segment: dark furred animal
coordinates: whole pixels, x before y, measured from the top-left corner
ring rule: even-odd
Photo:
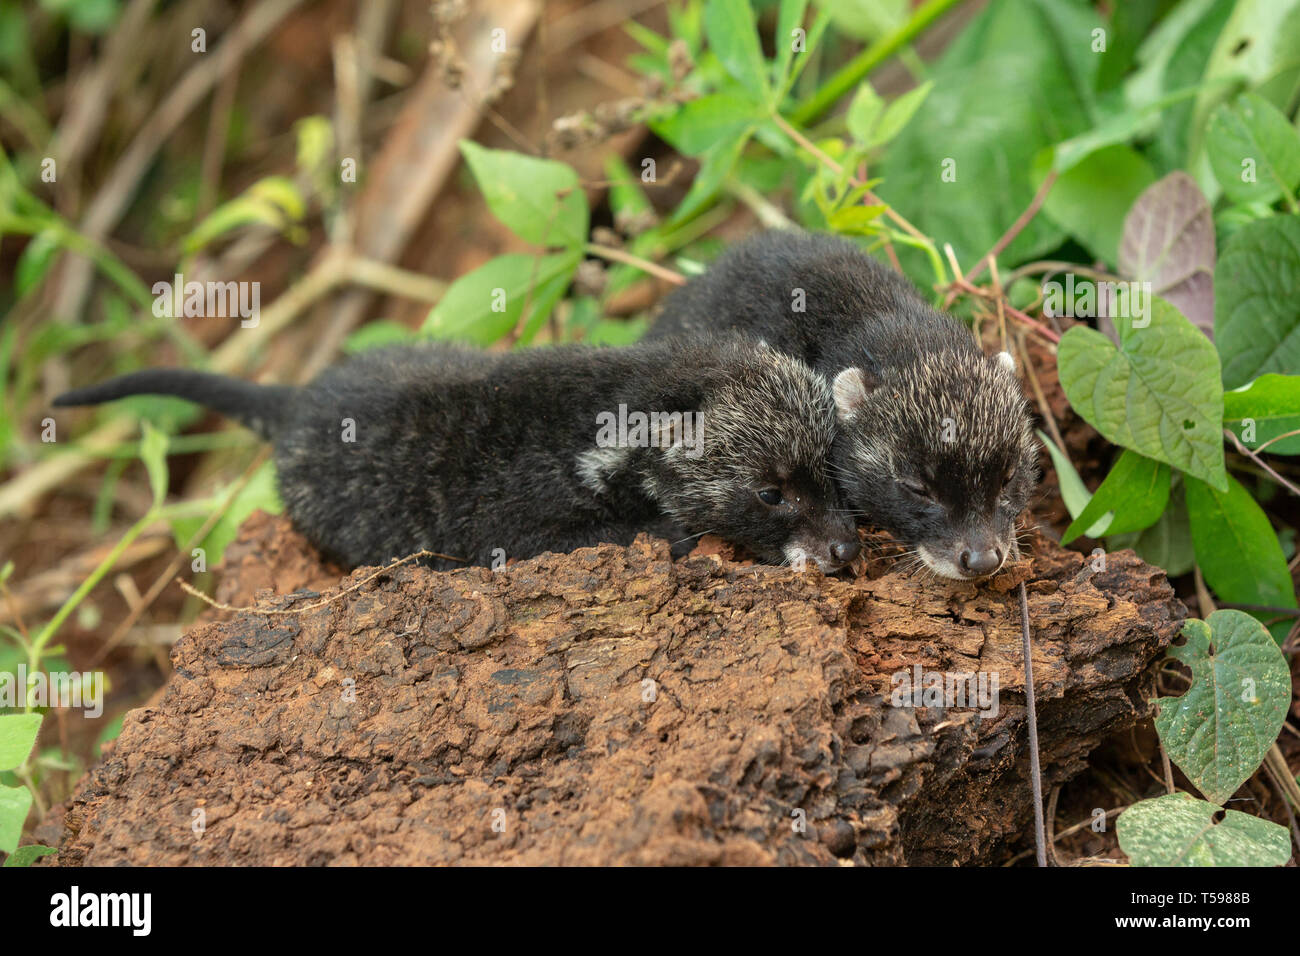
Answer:
[[[147,370],[60,395],[55,405],[96,404],[136,393],[168,394],[198,402],[247,425],[273,443],[281,496],[293,524],[322,551],[350,566],[377,564],[425,549],[488,565],[498,556],[521,557],[606,542],[629,543],[638,531],[651,530],[675,539],[713,532],[773,563],[806,557],[828,571],[839,567],[858,553],[858,539],[826,471],[835,424],[834,402],[825,380],[789,356],[738,338],[605,349],[570,346],[491,354],[444,344],[366,352],[326,371],[306,387],[262,386],[189,370]],[[599,416],[617,416],[622,405],[630,413],[696,413],[697,418],[661,418],[637,441],[613,447],[598,445]]]
[[[834,472],[850,505],[912,547],[929,568],[951,578],[978,577],[998,570],[1015,544],[1014,521],[1026,505],[1037,477],[1037,457],[1029,410],[1018,384],[1011,355],[985,356],[965,326],[925,304],[911,284],[843,239],[829,236],[770,231],[731,247],[709,270],[669,296],[647,339],[732,330],[756,338],[807,362],[832,381],[841,428],[833,454]]]

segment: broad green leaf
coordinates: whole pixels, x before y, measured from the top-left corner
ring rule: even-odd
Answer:
[[[1300,375],[1265,374],[1241,388],[1225,392],[1224,426],[1232,430],[1247,448],[1256,449],[1277,437],[1300,429]],[[1268,445],[1265,454],[1300,455],[1300,434]]]
[[[771,95],[767,78],[767,63],[763,56],[756,28],[757,20],[749,0],[708,0],[704,20],[705,31],[711,49],[730,74],[759,101],[769,103]]]
[[[491,344],[514,329],[527,305],[536,306],[536,292],[558,277],[567,283],[581,259],[581,251],[575,251],[540,256],[512,253],[495,258],[457,280],[449,287],[442,299],[431,311],[420,332],[442,339],[457,339],[481,345]]]
[[[1118,269],[1124,277],[1151,283],[1151,293],[1166,299],[1197,327],[1208,333],[1214,328],[1214,293],[1213,278],[1216,254],[1214,223],[1211,207],[1191,176],[1178,170],[1155,182],[1138,197],[1125,216],[1118,256]]]
[[[1226,810],[1185,793],[1174,793],[1138,802],[1121,813],[1117,821],[1117,835],[1121,849],[1127,854],[1134,866],[1195,866],[1199,867],[1282,866],[1290,859],[1290,835],[1285,827],[1236,810]],[[1215,819],[1219,813],[1225,814],[1220,822]]]
[[[21,837],[23,825],[32,803],[32,795],[26,787],[16,787],[0,786],[0,853],[13,853]]]
[[[1156,297],[1147,302],[1146,316],[1141,320],[1124,316],[1114,318],[1121,342],[1118,350],[1105,335],[1090,328],[1075,325],[1063,336],[1058,351],[1058,368],[1062,385],[1073,407],[1108,440],[1196,476],[1221,489],[1226,488],[1222,432],[1223,400],[1214,345],[1171,305]],[[1142,327],[1134,327],[1139,321],[1150,323]]]
[[[142,421],[142,438],[140,448],[140,456],[146,468],[155,506],[160,505],[166,497],[168,489],[169,473],[166,459],[167,453],[168,435],[147,421]]]
[[[932,69],[933,90],[881,158],[878,172],[886,179],[879,194],[925,234],[952,244],[959,262],[972,263],[985,254],[1031,203],[1036,189],[1028,174],[1035,157],[1043,150],[1091,127],[1088,77],[1075,73],[1074,47],[1094,61],[1098,58],[1088,50],[1088,34],[1062,34],[1054,7],[1070,7],[1069,14],[1096,18],[1082,2],[1040,3],[1033,0],[1004,0],[986,5],[953,42]],[[1065,234],[1051,219],[1040,215],[1029,221],[999,259],[1011,266],[1059,246]],[[900,258],[910,274],[932,282],[931,270],[917,250],[900,250]]]
[[[1300,46],[1300,3],[1295,0],[1238,0],[1227,5],[1232,13],[1215,35],[1213,47],[1202,75],[1205,82],[1196,102],[1189,142],[1189,154],[1179,163],[1194,172],[1204,188],[1206,184],[1199,171],[1208,167],[1203,155],[1208,135],[1208,118],[1219,104],[1243,86],[1279,107],[1287,107],[1300,76],[1300,62],[1294,53]]]
[[[1226,243],[1215,270],[1215,338],[1222,360],[1224,385],[1228,388],[1239,387],[1265,373],[1300,374],[1300,241],[1300,215],[1278,216],[1242,226]]]
[[[669,117],[652,124],[655,133],[685,155],[696,156],[705,152],[720,142],[736,137],[768,114],[744,91],[734,89],[701,97],[685,104]]]
[[[1161,17],[1139,48],[1137,59],[1140,68],[1124,83],[1125,102],[1138,105],[1150,105],[1176,91],[1197,86],[1197,99],[1203,94],[1203,76],[1217,41],[1236,4],[1236,0],[1184,0]],[[1205,114],[1196,114],[1196,99],[1181,99],[1159,112],[1155,133],[1147,153],[1161,170],[1189,167],[1190,140],[1200,140],[1203,131],[1193,123],[1203,124]],[[1220,86],[1214,89],[1217,96],[1227,95],[1228,87]]]
[[[1189,476],[1186,480],[1187,502],[1196,557],[1207,583],[1224,602],[1290,607],[1297,607],[1293,585],[1277,535],[1264,512],[1242,485],[1230,476],[1227,492],[1220,492]],[[1283,638],[1290,624],[1275,625]]]
[[[854,205],[841,208],[829,216],[829,225],[836,233],[870,235],[878,231],[877,220],[887,207],[883,205]]]
[[[519,236],[529,242],[544,246],[578,247],[586,241],[589,214],[586,199],[575,171],[569,165],[556,161],[536,158],[505,150],[488,149],[468,140],[461,140],[461,151],[493,214]]]
[[[1117,534],[1142,530],[1154,524],[1164,512],[1168,502],[1170,490],[1170,470],[1167,465],[1152,460],[1126,448],[1105,479],[1093,494],[1087,505],[1066,531],[1061,543],[1067,543],[1085,532],[1091,537],[1107,534]]]
[[[0,714],[0,770],[9,770],[21,766],[34,747],[42,720],[41,714],[37,713]],[[21,706],[25,701],[26,687],[15,687],[16,703]]]
[[[36,844],[29,844],[17,848],[6,860],[4,866],[18,868],[29,867],[35,860],[45,856],[56,854],[58,851],[57,847],[53,847]]]
[[[1220,105],[1210,117],[1207,134],[1207,154],[1216,178],[1230,200],[1238,203],[1259,202],[1270,203],[1285,195],[1291,195],[1300,178],[1300,136],[1283,113],[1261,96],[1247,93],[1232,103]]]
[[[1127,145],[1117,144],[1095,151],[1062,173],[1047,195],[1043,205],[1043,212],[1091,251],[1095,257],[1111,265],[1117,262],[1124,216],[1140,195],[1156,179],[1149,163],[1137,152]],[[1051,157],[1050,152],[1043,152],[1035,162],[1035,180],[1039,185],[1046,177]]]
[[[1168,647],[1169,656],[1191,668],[1193,682],[1181,696],[1157,698],[1156,729],[1171,759],[1210,801],[1222,806],[1259,767],[1281,729],[1291,698],[1291,683],[1286,658],[1265,629],[1251,616],[1239,610],[1215,610],[1207,620],[1185,620],[1182,632],[1186,643]]]

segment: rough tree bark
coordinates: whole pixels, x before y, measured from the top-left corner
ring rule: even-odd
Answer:
[[[59,821],[61,864],[770,864],[941,864],[990,862],[1022,842],[1031,821],[1016,581],[1027,578],[1046,786],[1079,773],[1093,747],[1145,714],[1152,668],[1185,612],[1162,574],[1126,551],[1109,555],[1103,572],[1041,539],[1033,559],[981,586],[889,573],[849,581],[698,556],[673,563],[663,542],[642,539],[630,548],[608,546],[527,560],[498,571],[397,568],[319,608],[289,615],[232,614],[197,626],[173,649],[175,672],[157,705],[130,712],[114,749],[82,782]],[[997,674],[1001,706],[987,719],[971,708],[902,707],[891,704],[891,675],[919,665],[927,671]],[[313,569],[272,546],[290,534],[280,521],[263,520],[253,532],[262,582],[279,566],[289,587],[312,583]],[[260,608],[285,610],[317,603],[339,590],[261,596]]]

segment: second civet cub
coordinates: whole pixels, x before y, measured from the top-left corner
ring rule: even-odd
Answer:
[[[135,394],[167,394],[195,401],[243,423],[273,443],[281,498],[294,525],[323,552],[349,566],[378,564],[425,549],[489,566],[499,556],[520,557],[607,542],[628,544],[639,531],[651,530],[677,540],[711,531],[771,562],[811,560],[829,572],[858,554],[858,537],[826,472],[835,424],[834,404],[827,382],[794,358],[742,339],[654,343],[617,350],[567,346],[492,354],[443,344],[368,351],[327,370],[305,387],[265,386],[188,370],[146,370],[58,396],[56,406],[95,404]],[[597,443],[602,417],[617,416],[621,409],[633,413],[670,413],[636,441]]]
[[[949,578],[972,578],[996,572],[1014,548],[1014,522],[1026,505],[1037,478],[1037,456],[1030,416],[1008,353],[986,357],[964,325],[928,306],[907,281],[839,237],[772,231],[733,245],[709,270],[669,296],[647,338],[736,330],[808,362],[832,382],[841,429],[833,456],[834,472],[851,506],[913,548],[929,568]]]

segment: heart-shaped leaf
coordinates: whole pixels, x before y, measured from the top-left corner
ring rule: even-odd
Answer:
[[[1226,490],[1222,436],[1223,397],[1215,346],[1172,306],[1160,298],[1149,299],[1146,317],[1119,316],[1116,321],[1120,337],[1119,349],[1098,331],[1078,325],[1068,330],[1058,349],[1059,378],[1073,407],[1108,440],[1199,477],[1220,490]]]
[[[1170,757],[1205,796],[1221,806],[1256,771],[1280,731],[1292,694],[1287,662],[1269,633],[1251,616],[1239,610],[1217,610],[1204,621],[1193,619],[1183,623],[1184,645],[1169,647],[1169,655],[1192,669],[1192,685],[1179,697],[1158,697],[1157,731]]]
[[[1234,810],[1225,810],[1185,793],[1175,793],[1138,802],[1124,811],[1117,820],[1117,834],[1120,846],[1135,866],[1283,866],[1290,857],[1290,835],[1283,826]],[[1225,814],[1220,822],[1215,819],[1218,813]]]
[[[1152,293],[1168,300],[1202,331],[1211,332],[1214,324],[1214,289],[1213,280],[1216,252],[1213,215],[1210,205],[1192,177],[1178,170],[1153,183],[1138,198],[1125,216],[1117,266],[1123,276],[1151,283]]]

